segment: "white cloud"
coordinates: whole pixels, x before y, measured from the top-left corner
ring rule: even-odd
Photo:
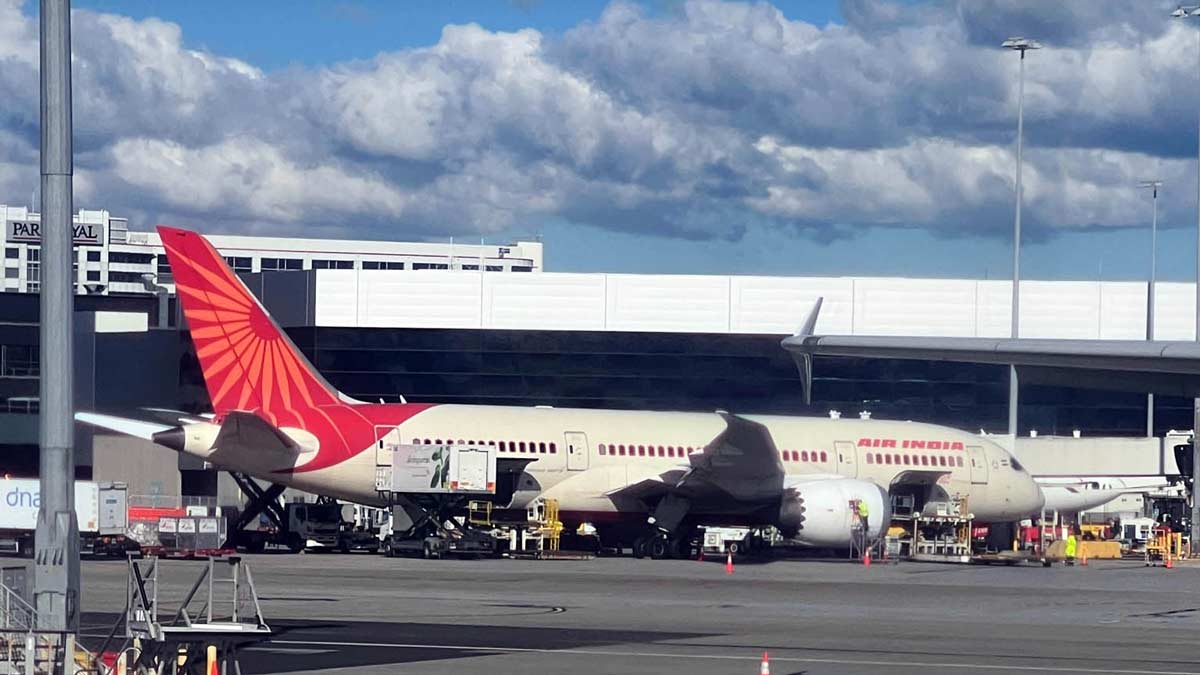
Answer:
[[[598,18],[552,38],[532,29],[495,33],[475,25],[447,26],[437,44],[321,68],[263,72],[242,61],[189,47],[185,31],[175,24],[81,11],[74,12],[77,162],[82,196],[114,211],[233,228],[301,229],[410,236],[489,233],[558,218],[620,230],[694,238],[736,238],[751,227],[788,227],[822,240],[868,226],[923,227],[949,235],[1004,231],[1011,218],[1017,58],[997,48],[995,36],[1015,26],[1044,38],[1048,46],[1027,60],[1027,219],[1032,229],[1139,226],[1145,218],[1135,181],[1156,173],[1173,185],[1193,184],[1192,137],[1197,106],[1194,27],[1168,22],[1156,6],[1124,0],[1099,11],[1087,0],[1054,3],[990,0],[899,5],[881,0],[846,0],[847,25],[816,26],[790,19],[767,3],[694,0],[653,13],[616,1]],[[0,199],[21,202],[36,179],[37,27],[15,0],[0,0]],[[1167,220],[1192,204],[1166,200]]]

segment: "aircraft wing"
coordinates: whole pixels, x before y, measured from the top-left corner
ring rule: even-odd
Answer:
[[[649,475],[626,486],[611,492],[610,496],[633,497],[645,500],[672,494],[691,499],[720,498],[748,502],[755,502],[778,498],[783,490],[784,471],[779,453],[766,427],[759,423],[725,412],[717,412],[726,421],[726,428],[698,453],[691,455],[684,464],[658,474]]]
[[[1191,397],[1200,396],[1200,342],[1104,340],[864,336],[812,335],[820,305],[819,300],[798,332],[782,341],[782,346],[791,353],[801,373],[807,401],[811,390],[813,356],[826,356],[904,359],[1015,365],[1023,383],[1083,387],[1112,390],[1144,392]]]

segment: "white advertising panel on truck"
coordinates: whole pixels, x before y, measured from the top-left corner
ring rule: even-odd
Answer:
[[[450,445],[395,445],[393,449],[392,474],[392,491],[396,493],[453,494],[493,494],[496,488],[496,448],[488,446],[481,447]]]
[[[37,515],[40,504],[40,481],[36,479],[0,479],[0,530],[36,530]],[[89,481],[76,481],[75,486],[75,507],[80,533],[97,532],[99,524],[99,491],[97,483]]]

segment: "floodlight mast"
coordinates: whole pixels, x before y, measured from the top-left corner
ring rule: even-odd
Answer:
[[[1138,187],[1151,190],[1152,212],[1150,246],[1150,262],[1147,293],[1147,313],[1146,336],[1147,340],[1153,340],[1155,335],[1156,289],[1157,227],[1157,203],[1159,192],[1163,184],[1162,180],[1155,179],[1139,181]],[[1154,437],[1154,404],[1155,398],[1153,393],[1148,393],[1147,398],[1146,434],[1148,438]]]
[[[1019,338],[1020,295],[1019,291],[1020,273],[1021,214],[1023,197],[1022,173],[1023,155],[1023,111],[1025,56],[1027,51],[1041,49],[1040,43],[1024,37],[1014,37],[1006,40],[1000,45],[1004,48],[1016,51],[1020,53],[1018,100],[1018,114],[1015,185],[1015,202],[1011,312],[1011,338]],[[1018,432],[1019,384],[1015,366],[1010,366],[1010,380],[1008,433],[1015,438]]]
[[[1191,553],[1196,554],[1200,553],[1200,499],[1196,499],[1195,491],[1200,484],[1200,397],[1193,400],[1193,487],[1190,534],[1191,540]],[[1195,321],[1196,329],[1195,338],[1200,342],[1200,155],[1198,155],[1197,178],[1197,245],[1196,290],[1195,296],[1196,306]],[[1200,18],[1200,5],[1180,6],[1170,14],[1175,19],[1189,19]],[[1200,137],[1200,115],[1198,115],[1198,137]],[[1200,50],[1198,50],[1198,63],[1200,63]],[[1200,153],[1200,144],[1198,144],[1198,153]]]

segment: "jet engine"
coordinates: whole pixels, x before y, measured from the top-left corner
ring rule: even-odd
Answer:
[[[873,539],[881,535],[891,520],[890,500],[884,489],[868,481],[844,478],[824,478],[793,482],[786,486],[780,505],[777,524],[783,534],[810,546],[840,548],[850,545],[854,515],[851,504],[859,500],[866,502],[868,509],[868,535]]]

